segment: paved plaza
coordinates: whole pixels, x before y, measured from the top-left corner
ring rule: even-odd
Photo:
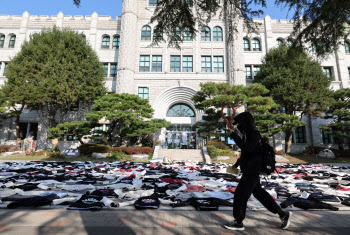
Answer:
[[[281,230],[278,216],[272,214],[265,210],[255,211],[247,211],[247,217],[244,222],[246,229],[245,231],[233,231],[227,230],[221,226],[232,219],[232,212],[229,210],[221,211],[167,210],[141,210],[143,211],[117,209],[93,212],[87,211],[70,211],[65,209],[49,210],[25,210],[0,210],[0,234],[19,234],[23,235],[42,234],[132,234],[150,234],[154,235],[175,234],[217,234],[221,235],[246,234],[318,234],[349,234],[350,226],[350,211],[314,211],[292,210],[293,214],[292,224],[288,230]]]

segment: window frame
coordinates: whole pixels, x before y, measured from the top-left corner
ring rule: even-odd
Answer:
[[[297,143],[302,144],[307,143],[306,139],[305,130],[305,126],[301,126],[297,127],[294,131],[294,136],[295,142],[293,143]],[[300,135],[301,133],[301,137]]]
[[[104,35],[102,38],[101,50],[102,49],[109,49],[110,47],[110,36],[108,35]],[[108,41],[104,39],[108,38]]]
[[[283,39],[279,38],[276,39],[277,45],[278,46],[279,46],[285,43]]]
[[[170,58],[170,72],[181,72],[181,56],[179,55],[171,55]],[[172,63],[174,63],[174,66],[172,66]],[[178,59],[180,60],[177,60]]]
[[[149,87],[138,87],[138,95],[141,99],[145,99],[149,100]],[[147,93],[145,93],[145,89],[147,89]],[[142,91],[140,94],[140,89],[142,89]],[[145,95],[147,95],[147,98],[145,98]]]
[[[141,41],[151,41],[152,33],[152,28],[148,25],[144,25],[141,29]]]
[[[16,35],[11,35],[8,46],[8,48],[15,48],[16,39]]]
[[[210,56],[201,56],[201,72],[212,72],[212,57]],[[205,63],[205,67],[203,67],[203,62]],[[210,67],[206,66],[209,64],[207,63],[210,63]],[[208,61],[207,59],[209,58],[210,60]],[[203,60],[204,58],[204,62]]]
[[[251,51],[251,49],[250,40],[247,38],[243,38],[243,47],[244,51]],[[246,47],[247,44],[248,47]]]
[[[190,31],[188,27],[186,27],[183,32],[183,41],[193,41],[193,35]]]
[[[335,80],[335,76],[333,74],[333,67],[331,66],[326,66],[322,67],[324,74],[326,74],[328,78],[331,78],[334,82]],[[329,71],[329,73],[327,72],[325,71]]]
[[[182,58],[182,71],[185,72],[193,72],[193,56],[191,55],[183,55]],[[188,60],[188,58],[191,58],[191,61]],[[191,66],[187,66],[190,64],[191,64]],[[185,59],[186,57],[186,61]]]
[[[224,72],[224,57],[222,56],[213,56],[213,72],[220,73]],[[223,61],[219,61],[218,59],[221,58],[222,60]],[[214,66],[217,65],[219,66]],[[217,59],[217,61],[215,60]],[[223,66],[220,66],[221,65]]]
[[[202,26],[201,33],[201,41],[211,41],[211,31],[210,27],[206,26],[204,26],[203,28]]]
[[[149,0],[148,2],[148,6],[155,7],[157,6],[158,0]]]
[[[150,72],[150,55],[140,55],[139,68],[139,72]],[[147,64],[147,61],[148,63],[148,66],[141,66],[141,63],[143,63]],[[146,60],[141,60],[141,58],[148,58],[148,61]],[[144,68],[143,70],[140,68]],[[148,69],[148,70],[146,69],[147,67]]]
[[[262,51],[261,44],[261,40],[257,38],[254,38],[252,41],[252,50],[255,51]],[[258,44],[258,48],[257,46]]]
[[[344,44],[345,48],[345,53],[348,54],[350,53],[350,42],[349,41],[345,41],[345,46]]]
[[[120,45],[120,37],[121,36],[117,35],[113,37],[112,48],[113,49],[119,49]]]
[[[162,72],[162,55],[152,55],[152,72]],[[157,59],[161,58],[160,59],[160,60]],[[155,67],[154,65],[155,62]],[[155,59],[157,60],[154,60]]]
[[[246,80],[253,80],[252,71],[252,65],[245,65],[245,76]],[[250,76],[247,76],[247,71],[248,73],[247,69],[248,67],[250,71],[248,72],[250,72]]]
[[[6,35],[2,34],[0,36],[0,48],[4,48],[5,42],[6,37],[4,36]]]
[[[110,63],[110,75],[108,76],[113,77],[117,77],[118,64],[116,63]],[[114,71],[114,73],[111,72]]]
[[[221,27],[219,26],[215,26],[213,29],[213,41],[223,41],[223,31]],[[217,30],[215,29],[219,29],[219,31]]]
[[[104,71],[104,77],[108,77],[109,73],[109,63],[103,63]],[[107,71],[106,69],[107,67]]]
[[[196,117],[196,115],[195,111],[190,105],[183,103],[177,103],[173,105],[168,109],[168,110],[166,114],[166,117]],[[194,115],[184,116],[176,116],[172,115],[172,116],[169,114],[170,110],[174,108],[175,107],[177,106],[180,106],[180,110],[181,110],[181,106],[187,106],[185,107],[189,109],[186,110],[186,114],[188,110],[191,110],[193,114]],[[175,115],[176,112],[174,112]],[[177,110],[173,110],[175,111]]]

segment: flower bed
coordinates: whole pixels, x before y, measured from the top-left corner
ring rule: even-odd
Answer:
[[[150,154],[154,152],[153,148],[147,147],[116,147],[111,150],[116,153],[118,152],[122,152],[129,155],[138,154]]]

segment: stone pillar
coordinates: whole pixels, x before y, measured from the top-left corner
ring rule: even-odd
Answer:
[[[117,82],[116,93],[133,93],[133,84],[135,69],[135,62],[137,55],[136,54],[137,38],[136,38],[138,27],[138,0],[123,0],[122,12],[121,21],[121,26],[120,45],[118,59],[118,69]]]
[[[95,11],[92,15],[90,29],[89,39],[91,47],[96,51],[97,51],[97,44],[98,46],[97,39],[97,29],[98,19],[98,15]],[[102,41],[102,38],[101,39]]]
[[[271,17],[268,15],[267,15],[264,20],[265,32],[265,44],[266,52],[268,52],[275,44],[275,42],[273,40],[273,36],[271,22]]]
[[[233,37],[233,40],[228,41],[227,39],[228,35],[227,31],[229,27],[226,27],[226,31],[227,55],[227,67],[228,81],[233,85],[242,85],[246,86],[245,73],[244,55],[243,42],[243,38],[242,34],[243,30],[243,23],[242,19],[236,18],[233,20],[237,20],[236,27],[237,27],[237,31]],[[227,21],[226,24],[228,24]]]
[[[21,26],[20,24],[20,29],[19,33],[16,38],[16,44],[18,43],[19,43],[18,46],[16,45],[16,52],[19,52],[21,48],[21,46],[26,39],[27,35],[27,29],[29,21],[30,14],[26,11],[22,14]],[[29,41],[29,38],[28,39]]]
[[[335,53],[337,69],[338,74],[338,78],[339,82],[341,82],[340,88],[349,88],[349,80],[348,78],[349,74],[348,70],[348,66],[346,66],[345,57],[345,48],[344,46],[340,46],[338,50]]]
[[[63,26],[64,14],[61,12],[60,11],[57,15],[57,18],[56,25],[58,28],[62,28]]]

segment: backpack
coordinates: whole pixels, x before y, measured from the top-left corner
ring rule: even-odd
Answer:
[[[274,150],[272,146],[268,144],[268,142],[263,140],[261,136],[260,134],[260,136],[263,156],[263,163],[261,173],[263,173],[269,175],[275,171],[275,165],[276,163]]]

